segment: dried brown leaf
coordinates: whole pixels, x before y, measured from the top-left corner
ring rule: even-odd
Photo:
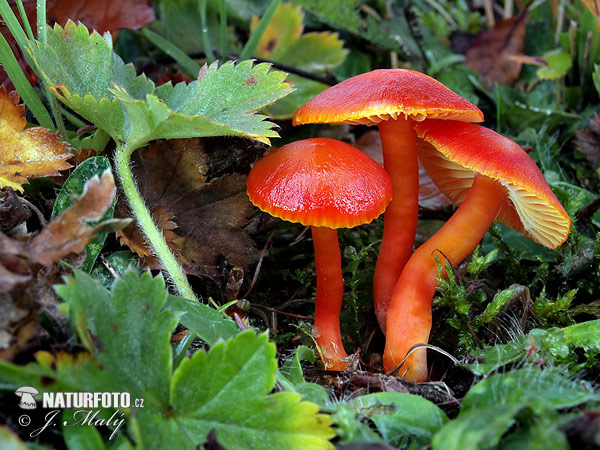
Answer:
[[[101,179],[96,176],[87,182],[81,195],[74,197],[72,206],[66,209],[49,223],[26,247],[24,254],[41,264],[47,265],[68,254],[81,252],[97,233],[115,231],[127,225],[129,221],[110,220],[93,227],[86,222],[99,222],[111,205],[116,193],[116,188],[112,174],[108,171],[103,174]]]
[[[158,141],[133,154],[133,167],[140,191],[157,224],[162,230],[168,243],[187,273],[219,278],[223,275],[221,268],[225,262],[246,269],[256,249],[250,234],[256,231],[256,221],[249,219],[257,213],[246,196],[246,175],[252,162],[264,152],[265,147],[250,140],[238,138],[204,138]],[[158,262],[151,256],[151,250],[142,234],[133,225],[122,231],[121,241],[142,257],[147,265],[156,266]],[[127,213],[125,204],[117,204],[118,216],[125,217]]]
[[[498,23],[493,27],[481,33],[467,52],[464,63],[480,75],[485,86],[491,88],[496,83],[503,85],[512,85],[518,80],[522,66],[521,62],[513,58],[514,55],[522,55],[524,50],[527,10],[524,10],[521,14]]]
[[[47,0],[46,5],[46,13],[48,22],[52,25],[56,23],[63,25],[70,19],[76,22],[82,22],[90,29],[94,29],[100,33],[108,31],[112,33],[124,28],[133,29],[138,29],[156,19],[154,8],[151,0]],[[32,85],[37,82],[37,77],[26,62],[13,37],[6,26],[1,26],[0,31],[7,40],[21,67]],[[36,26],[36,0],[24,0],[23,4],[31,26],[35,34]],[[15,89],[4,71],[0,66],[0,84],[5,86],[10,90]],[[20,17],[15,0],[10,0],[9,3],[16,16]]]
[[[575,145],[578,151],[584,154],[586,158],[594,169],[600,167],[600,114],[595,114],[590,120],[587,127],[576,131],[575,134]]]

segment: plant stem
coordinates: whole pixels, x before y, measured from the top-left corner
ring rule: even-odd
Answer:
[[[220,29],[220,46],[221,60],[223,64],[226,61],[227,47],[227,9],[226,0],[220,0],[220,9],[219,13]]]
[[[216,58],[213,52],[208,33],[206,13],[206,0],[198,0],[199,9],[200,13],[201,21],[201,29],[202,43],[208,62],[210,63],[215,62]]]
[[[157,255],[180,295],[185,298],[195,300],[197,299],[182,269],[167,244],[163,235],[155,223],[150,213],[146,207],[136,185],[130,166],[130,159],[131,155],[136,148],[127,146],[126,144],[119,144],[115,152],[115,159],[116,171],[130,206],[132,212],[138,224],[148,239],[156,255]]]

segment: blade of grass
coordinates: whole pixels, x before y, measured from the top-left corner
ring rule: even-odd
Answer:
[[[239,57],[240,61],[248,59],[253,56],[265,32],[280,4],[281,4],[281,0],[273,0],[260,20],[257,26],[251,34],[249,39],[242,50]]]
[[[63,140],[67,140],[67,134],[63,119],[58,106],[57,100],[51,93],[46,83],[42,81],[44,95],[45,95],[49,104],[56,126],[60,133]],[[47,44],[47,34],[46,11],[46,0],[37,0],[37,28],[38,40],[43,44]]]
[[[0,34],[0,62],[16,89],[22,99],[33,114],[41,126],[50,129],[54,129],[54,125],[50,116],[37,94],[27,79],[20,66],[9,45],[4,36]]]
[[[33,40],[34,38],[33,32],[25,11],[22,0],[16,0],[16,4],[23,23],[23,26],[27,36],[30,40]]]
[[[177,62],[187,74],[195,78],[197,78],[200,69],[200,65],[179,48],[168,40],[147,28],[143,28],[141,31],[142,35],[158,48]]]
[[[208,33],[207,23],[206,16],[206,0],[198,0],[199,11],[201,18],[201,27],[202,43],[205,53],[207,59],[209,63],[214,62],[216,58],[212,49]]]
[[[21,51],[26,56],[26,49],[28,41],[27,37],[20,23],[9,5],[7,0],[0,0],[0,16],[1,16],[12,35],[15,39]]]
[[[46,11],[46,0],[37,0],[37,25],[38,39],[42,44],[46,44],[47,40],[47,34]]]
[[[227,9],[226,0],[220,0],[220,10],[219,14],[220,26],[220,49],[222,63],[226,61],[227,49]]]

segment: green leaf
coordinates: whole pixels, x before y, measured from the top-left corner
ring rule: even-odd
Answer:
[[[477,363],[464,365],[477,375],[484,375],[492,372],[500,367],[529,357],[533,361],[541,356],[545,359],[553,358],[559,363],[564,363],[574,355],[573,350],[577,348],[581,348],[592,357],[600,352],[600,320],[592,320],[562,328],[534,329],[527,335],[520,336],[508,343],[485,348],[481,350],[472,352],[471,356],[477,359]]]
[[[359,414],[372,420],[386,442],[390,445],[415,448],[421,448],[428,445],[431,441],[432,437],[448,420],[446,414],[433,403],[419,396],[405,393],[381,392],[358,397],[348,402],[349,406],[356,409]]]
[[[0,426],[0,447],[5,450],[27,450],[29,447],[24,444],[14,432],[4,426]]]
[[[86,182],[95,176],[100,176],[106,171],[112,169],[108,158],[104,157],[92,157],[82,162],[69,176],[63,185],[55,201],[51,217],[54,218],[64,210],[72,206],[73,202],[72,195],[82,195]],[[86,247],[86,259],[81,268],[83,270],[87,272],[91,271],[98,256],[104,245],[108,233],[98,233],[97,237],[90,242]],[[90,226],[96,226],[103,222],[113,218],[116,201],[116,197],[113,202],[104,215],[99,221],[90,223]]]
[[[73,410],[63,410],[62,416],[63,430],[63,435],[66,445],[69,450],[105,450],[106,448],[98,429],[93,426],[88,426],[76,424],[73,424]],[[70,423],[70,425],[63,425]]]
[[[167,296],[163,279],[159,277],[154,278],[147,272],[140,277],[133,271],[127,272],[115,282],[110,292],[89,276],[77,270],[71,283],[55,287],[59,296],[70,304],[71,316],[81,340],[102,365],[121,389],[130,392],[133,397],[144,398],[148,407],[167,407],[169,403],[169,380],[171,372],[171,357],[170,336],[177,323],[173,312],[163,309]]]
[[[334,435],[329,427],[331,421],[329,417],[318,413],[318,407],[311,403],[301,401],[299,394],[286,392],[268,395],[274,386],[277,367],[275,356],[275,345],[268,342],[267,334],[256,336],[253,331],[246,331],[225,343],[221,342],[213,346],[209,353],[197,352],[191,360],[184,360],[175,372],[171,389],[172,418],[164,431],[143,428],[143,434],[151,443],[155,432],[165,433],[178,427],[194,442],[202,442],[213,428],[216,432],[218,441],[228,449],[239,449],[255,447],[266,448],[333,448],[327,440]]]
[[[114,274],[121,275],[127,270],[134,270],[138,269],[138,256],[129,250],[122,250],[106,256],[105,261],[111,271],[103,264],[97,264],[91,272],[92,277],[102,283],[104,287],[110,290],[114,284],[115,278]]]
[[[204,136],[229,135],[245,136],[269,143],[269,138],[278,136],[272,128],[273,124],[264,120],[265,116],[254,112],[288,94],[292,89],[284,81],[285,73],[270,70],[269,64],[254,65],[250,60],[239,64],[227,63],[220,67],[216,63],[202,69],[200,80],[176,85],[167,84],[157,87],[144,76],[136,76],[133,66],[127,65],[113,52],[111,36],[106,34],[104,38],[95,32],[90,34],[85,26],[68,22],[64,29],[57,25],[48,32],[48,45],[34,42],[28,50],[39,69],[40,74],[55,95],[68,106],[118,141],[125,141],[131,146],[138,147],[151,140]]]
[[[549,369],[544,370],[531,368],[525,368],[491,376],[483,380],[469,390],[463,399],[461,414],[470,410],[482,410],[499,404],[528,406],[535,412],[541,414],[550,410],[572,407],[590,401],[599,399],[600,397],[593,392],[589,384],[583,382],[573,381]]]
[[[533,425],[525,427],[509,435],[501,444],[499,448],[502,450],[567,450],[571,448],[564,433],[555,428],[555,425],[546,421],[541,421]]]
[[[316,357],[313,349],[304,345],[299,345],[296,349],[294,356],[286,361],[281,368],[281,372],[292,384],[299,384],[305,382],[303,375],[301,362],[304,361],[315,362]]]
[[[570,54],[560,48],[546,53],[542,57],[547,61],[547,65],[539,67],[536,72],[539,79],[546,80],[554,80],[565,76],[572,66],[572,62]]]
[[[197,336],[206,342],[209,346],[213,346],[218,340],[226,340],[238,334],[240,330],[236,324],[222,313],[207,305],[199,303],[191,300],[169,295],[167,302],[167,307],[179,316],[180,323],[190,330]]]
[[[483,409],[476,409],[463,414],[462,410],[458,418],[449,422],[434,436],[432,444],[433,450],[478,450],[492,448],[497,444],[502,436],[516,421],[515,417],[521,410],[526,409],[525,405],[496,405]]]

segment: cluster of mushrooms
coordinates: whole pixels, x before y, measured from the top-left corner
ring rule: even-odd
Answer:
[[[405,380],[416,382],[427,381],[426,349],[415,345],[428,342],[432,321],[432,300],[435,293],[439,259],[458,266],[475,248],[494,220],[505,224],[546,247],[555,248],[567,240],[572,221],[547,184],[539,168],[519,145],[487,128],[473,123],[483,121],[483,114],[478,108],[431,77],[412,70],[383,68],[348,79],[326,90],[302,106],[293,116],[293,124],[332,123],[378,125],[382,143],[385,170],[366,154],[345,143],[333,139],[317,138],[294,142],[269,153],[255,164],[248,177],[248,196],[259,209],[279,218],[312,227],[317,279],[314,333],[328,370],[345,370],[348,358],[341,341],[339,317],[343,296],[343,284],[337,228],[352,227],[372,221],[385,211],[383,239],[376,266],[373,287],[376,316],[386,337],[383,363],[386,371],[392,371],[401,364]],[[412,252],[418,222],[419,160],[436,185],[458,208],[448,222],[426,242]]]

